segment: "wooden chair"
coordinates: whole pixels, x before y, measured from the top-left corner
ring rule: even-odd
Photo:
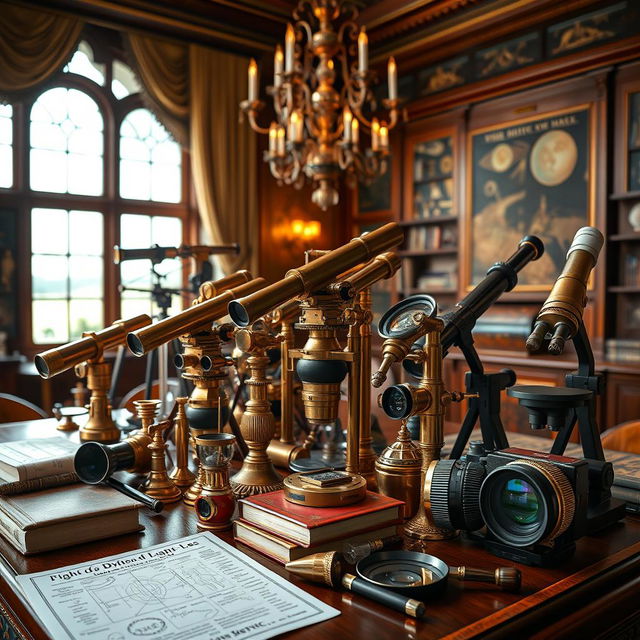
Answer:
[[[601,435],[601,441],[604,448],[632,453],[640,454],[640,420],[633,420],[622,423],[604,431]]]
[[[50,417],[44,410],[32,403],[11,394],[0,393],[0,424],[12,422],[18,422],[30,420],[35,420]]]

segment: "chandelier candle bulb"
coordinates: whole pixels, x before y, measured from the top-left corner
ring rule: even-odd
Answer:
[[[358,69],[360,73],[365,73],[368,69],[368,36],[367,38],[365,27],[362,27],[360,33],[358,37]]]
[[[282,48],[279,44],[276,47],[274,58],[274,85],[276,88],[280,86],[282,82],[282,75],[284,67],[284,58]]]
[[[287,27],[285,38],[285,70],[288,74],[293,71],[294,61],[294,55],[295,35],[294,30],[290,22]]]
[[[397,99],[397,69],[395,60],[393,56],[389,58],[388,65],[388,90],[389,100],[392,101]]]
[[[277,157],[285,157],[285,131],[284,127],[277,127],[276,146]]]
[[[297,111],[293,111],[290,118],[288,136],[290,141],[297,143],[302,142],[303,134],[303,120],[301,114]]]
[[[353,145],[357,148],[359,140],[359,122],[357,118],[352,118],[351,125],[351,140]]]
[[[389,145],[388,128],[386,125],[381,125],[379,132],[379,142],[381,150],[387,150]]]
[[[344,142],[350,142],[352,137],[352,120],[353,118],[350,109],[345,108],[343,112],[343,138]]]
[[[251,59],[248,69],[248,100],[251,102],[257,100],[258,94],[258,70],[257,65],[255,59]]]
[[[371,147],[374,152],[379,151],[380,143],[380,125],[378,120],[375,117],[372,121],[371,132]]]
[[[272,122],[269,129],[269,155],[275,155],[277,148],[277,124],[274,122]]]

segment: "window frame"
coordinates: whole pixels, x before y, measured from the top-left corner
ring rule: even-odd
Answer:
[[[15,210],[17,217],[17,299],[28,303],[17,305],[17,337],[10,340],[10,346],[29,357],[60,343],[34,343],[32,329],[31,227],[31,210],[35,208],[98,211],[104,215],[104,294],[103,327],[108,326],[120,317],[119,267],[113,263],[113,247],[120,243],[120,214],[125,213],[178,217],[182,222],[182,238],[176,240],[176,244],[198,242],[199,222],[191,180],[189,152],[181,147],[181,203],[168,203],[120,198],[119,192],[119,160],[120,126],[126,115],[137,108],[148,108],[140,94],[133,94],[119,100],[111,93],[112,62],[116,59],[126,62],[122,56],[111,54],[99,57],[100,47],[85,35],[84,39],[92,47],[96,62],[106,63],[105,85],[101,86],[86,77],[60,70],[52,78],[25,97],[11,102],[13,109],[13,187],[0,189],[0,208]],[[84,92],[96,101],[104,121],[103,183],[104,189],[101,197],[31,190],[29,177],[30,135],[30,114],[32,106],[41,94],[55,87],[73,88]],[[184,269],[184,284],[187,285],[188,269]],[[183,295],[182,306],[188,301]],[[181,302],[177,300],[175,308],[179,308]]]

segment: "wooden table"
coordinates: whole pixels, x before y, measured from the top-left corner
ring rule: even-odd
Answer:
[[[336,640],[349,639],[385,640],[446,638],[450,640],[477,638],[541,639],[546,638],[640,638],[640,518],[628,517],[625,521],[596,536],[578,540],[576,556],[559,568],[543,569],[522,566],[523,586],[521,594],[510,594],[476,585],[463,586],[450,579],[445,595],[427,603],[427,617],[417,621],[356,595],[306,583],[290,576],[280,565],[239,544],[238,548],[268,568],[342,612],[339,617],[281,636],[298,640]],[[47,570],[162,543],[197,532],[195,518],[190,509],[180,503],[168,507],[159,515],[141,509],[141,519],[146,531],[25,558],[0,537],[0,607],[0,638],[49,638],[16,585],[15,575]],[[424,549],[451,564],[490,568],[506,563],[466,540],[458,538],[452,541],[429,543]],[[56,422],[51,419],[0,426],[0,441],[52,435]],[[230,532],[220,537],[233,544]]]

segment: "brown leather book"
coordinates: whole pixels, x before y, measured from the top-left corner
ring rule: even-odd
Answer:
[[[0,534],[22,553],[26,555],[65,547],[136,531],[143,529],[138,520],[139,503],[110,488],[84,485],[70,485],[36,492],[0,498]]]

